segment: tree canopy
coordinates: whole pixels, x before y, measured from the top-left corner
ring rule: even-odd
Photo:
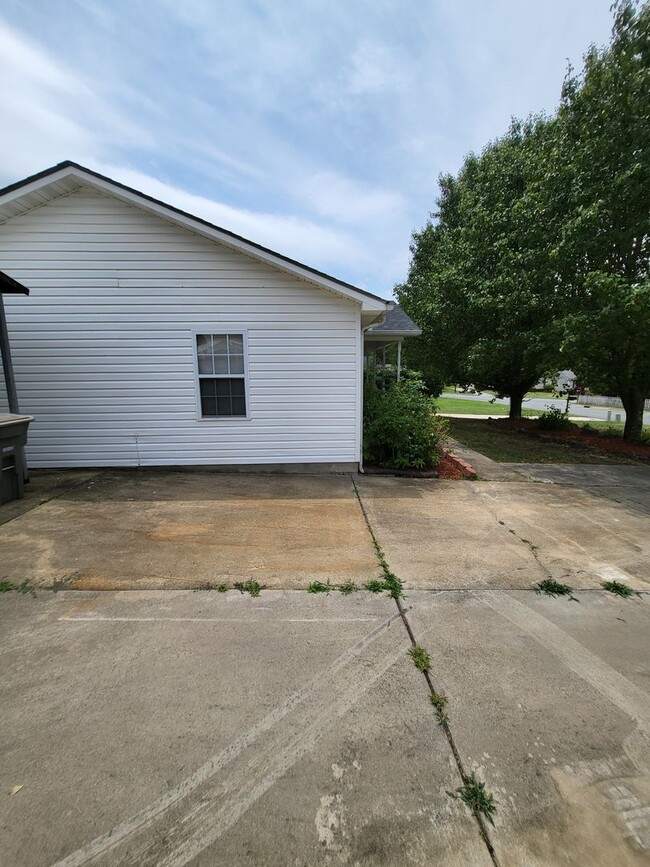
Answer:
[[[606,49],[591,48],[585,57],[583,70],[579,75],[569,74],[564,85],[558,117],[559,146],[565,163],[567,206],[557,253],[558,269],[568,287],[572,305],[565,323],[563,347],[578,374],[593,387],[621,396],[626,412],[625,437],[637,440],[642,430],[644,400],[650,393],[650,4],[637,5],[627,2],[617,4],[611,43]]]
[[[505,135],[487,145],[480,154],[469,154],[457,176],[441,175],[437,210],[422,230],[414,233],[408,279],[395,289],[400,303],[424,330],[412,353],[425,366],[436,368],[446,379],[494,388],[511,398],[511,416],[520,416],[522,395],[548,370],[572,367],[586,383],[622,396],[628,420],[624,434],[631,439],[641,435],[643,398],[650,395],[650,339],[648,262],[650,199],[650,4],[622,0],[616,6],[611,43],[604,49],[590,48],[580,74],[567,74],[558,111],[551,117],[533,116],[524,121],[514,120]]]

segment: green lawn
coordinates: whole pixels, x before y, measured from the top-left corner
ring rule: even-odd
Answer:
[[[491,403],[483,401],[455,398],[443,395],[436,399],[436,405],[439,413],[458,413],[468,415],[492,415],[507,416],[509,412],[509,407],[503,404]],[[524,415],[539,416],[539,411],[524,409],[523,411]]]
[[[450,434],[461,443],[498,462],[529,463],[617,464],[633,464],[637,461],[621,455],[588,452],[581,449],[575,449],[561,442],[542,441],[519,432],[501,429],[485,420],[467,418],[469,419],[450,419]]]
[[[603,420],[594,420],[587,422],[575,422],[580,427],[594,429],[605,433],[609,436],[622,437],[624,430],[624,422],[610,422]],[[650,444],[650,425],[645,425],[643,429],[642,442],[646,444]]]
[[[556,392],[546,391],[530,391],[524,396],[527,398],[538,398],[547,399],[556,398],[557,396]],[[453,385],[446,385],[443,390],[443,396],[454,396],[456,393]],[[487,389],[481,393],[485,394],[496,395],[495,390]]]

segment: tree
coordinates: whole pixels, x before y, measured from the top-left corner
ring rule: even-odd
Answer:
[[[610,43],[605,49],[589,48],[580,75],[568,74],[557,119],[566,181],[567,214],[556,254],[557,268],[563,292],[572,311],[567,318],[564,350],[580,379],[591,387],[619,395],[626,411],[625,439],[638,440],[642,433],[644,401],[650,394],[650,4],[621,0],[614,7],[614,24]]]
[[[510,397],[510,416],[520,418],[523,397],[545,371],[559,361],[560,332],[558,327],[563,299],[556,291],[556,266],[551,255],[557,244],[559,201],[548,193],[548,176],[556,170],[557,140],[554,121],[539,116],[524,122],[514,121],[506,135],[487,146],[480,155],[469,155],[457,177],[441,176],[438,211],[422,230],[413,234],[411,265],[406,283],[395,288],[400,303],[423,329],[419,352],[425,347],[446,378],[492,388]]]

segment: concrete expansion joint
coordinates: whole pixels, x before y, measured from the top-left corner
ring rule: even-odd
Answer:
[[[497,516],[482,498],[479,499],[484,508],[493,519],[510,534],[514,536],[517,540],[527,547],[534,559],[537,565],[546,578],[553,578],[552,572],[548,568],[541,560],[538,553],[538,547],[529,540],[523,537],[515,530]]]
[[[386,578],[392,577],[397,583],[397,588],[389,586],[389,593],[395,601],[400,618],[409,638],[411,646],[411,655],[414,662],[423,675],[427,685],[432,706],[435,710],[438,723],[445,736],[464,788],[469,787],[472,781],[466,770],[447,716],[443,709],[447,700],[445,696],[437,691],[430,673],[430,661],[428,653],[418,643],[407,613],[412,610],[412,606],[405,606],[403,601],[404,597],[401,581],[392,573],[383,551],[374,531],[354,477],[351,477],[353,487],[376,552],[380,567]],[[477,824],[480,835],[494,866],[499,867],[499,863],[495,849],[490,836],[484,816],[477,809],[470,809]],[[425,659],[425,663],[420,662],[421,657]]]

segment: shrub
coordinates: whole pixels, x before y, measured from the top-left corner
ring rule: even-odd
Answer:
[[[547,410],[539,416],[537,423],[538,428],[542,430],[568,430],[572,425],[566,414],[561,411],[558,407],[549,406]]]
[[[448,426],[446,421],[435,415],[435,404],[418,375],[411,372],[399,381],[392,380],[384,368],[373,368],[367,371],[364,404],[364,460],[369,463],[392,469],[425,468],[437,466],[444,445]]]

